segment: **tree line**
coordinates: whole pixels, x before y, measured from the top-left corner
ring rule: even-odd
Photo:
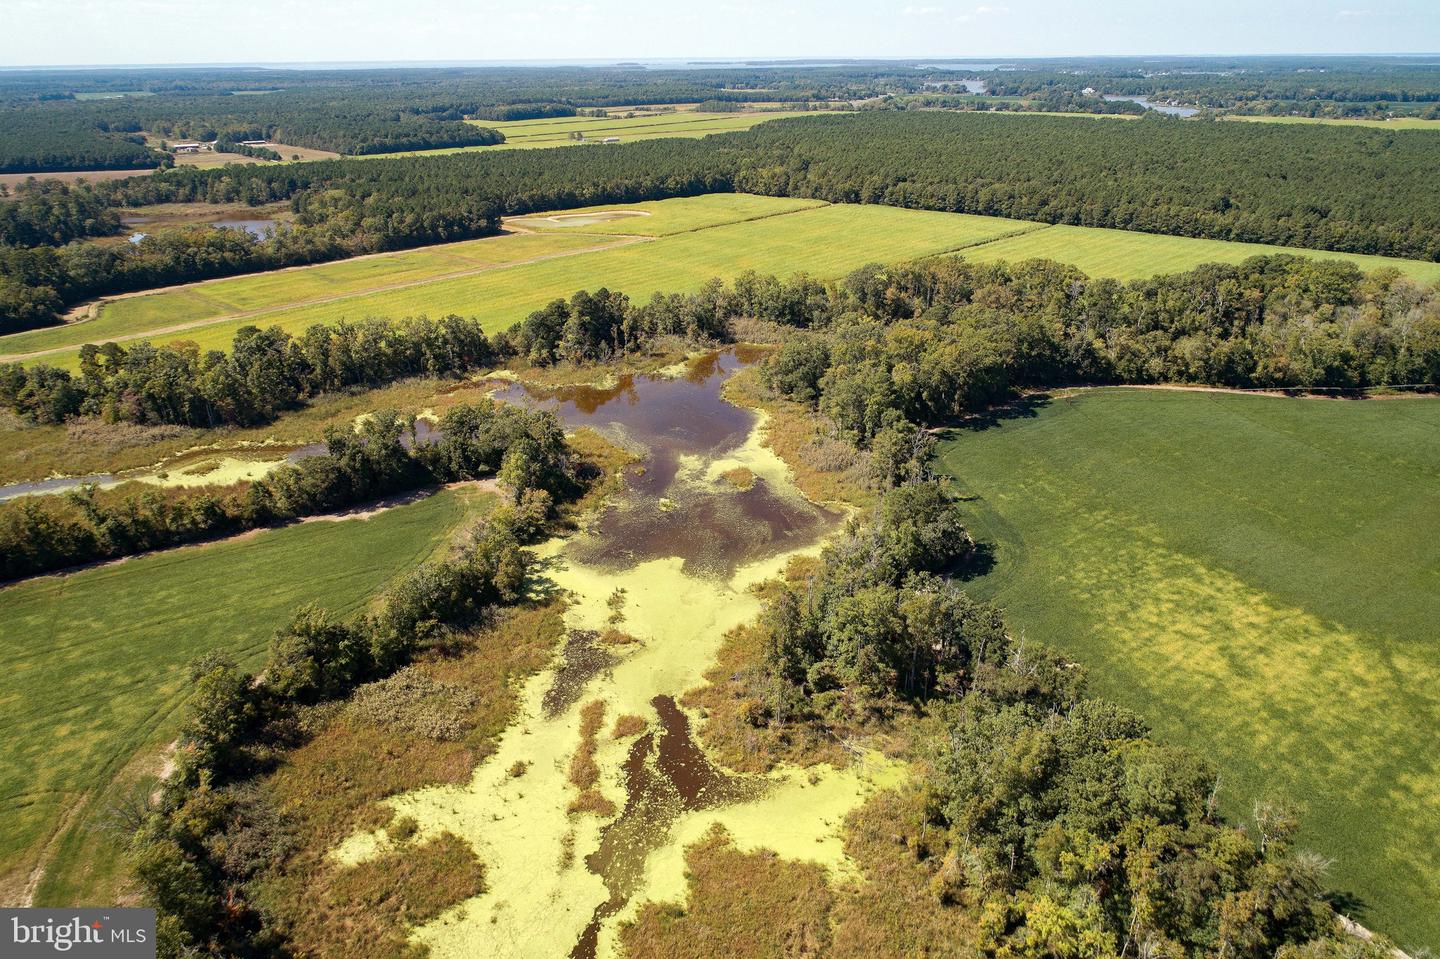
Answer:
[[[1242,388],[1343,389],[1440,384],[1440,295],[1384,270],[1366,276],[1348,263],[1281,256],[1249,259],[1238,266],[1210,265],[1182,274],[1126,283],[1089,279],[1073,268],[1045,261],[981,265],[943,258],[900,267],[871,266],[854,272],[810,320],[810,335],[791,338],[767,363],[764,374],[774,390],[820,410],[844,433],[867,445],[893,423],[933,424],[976,413],[1025,389],[1077,383],[1191,383]]]
[[[552,501],[574,494],[576,479],[562,429],[552,413],[486,402],[449,409],[426,439],[418,440],[413,422],[386,410],[368,416],[354,429],[327,428],[325,452],[277,467],[261,479],[230,488],[180,492],[152,489],[137,493],[132,486],[102,492],[91,484],[62,495],[23,498],[0,505],[0,580],[19,579],[87,563],[173,547],[341,509],[434,484],[497,476],[519,498],[536,490]]]
[[[825,412],[841,429],[868,442],[895,418],[926,424],[976,412],[1023,389],[1077,383],[1187,383],[1244,388],[1345,389],[1440,384],[1440,295],[1385,269],[1366,275],[1349,263],[1280,255],[1122,284],[1049,261],[980,264],[948,256],[896,266],[870,265],[831,285],[801,274],[784,279],[747,272],[730,285],[714,279],[694,294],[657,294],[641,305],[607,288],[555,300],[508,329],[488,337],[475,317],[369,319],[313,326],[297,337],[276,328],[238,330],[229,353],[182,344],[88,345],[81,349],[79,376],[41,363],[0,365],[0,405],[32,423],[60,423],[80,415],[136,423],[210,427],[260,424],[325,392],[419,376],[457,376],[513,359],[537,365],[595,363],[650,350],[668,338],[688,346],[729,342],[739,319],[766,323],[786,342],[764,368],[773,389]]]
[[[1426,183],[1440,172],[1432,142],[1420,131],[1383,131],[1303,125],[1188,122],[1152,115],[1135,122],[1094,124],[1064,117],[1009,118],[975,113],[908,111],[784,120],[727,135],[709,148],[735,150],[744,160],[734,179],[734,189],[749,192],[1000,216],[1034,221],[1433,260],[1440,259],[1440,204],[1422,191],[1394,188],[1394,183]]]

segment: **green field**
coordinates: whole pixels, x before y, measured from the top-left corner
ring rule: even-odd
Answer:
[[[97,320],[0,338],[3,354],[62,348],[49,362],[74,365],[74,350],[82,343],[205,322],[202,326],[155,337],[156,341],[191,340],[206,348],[228,348],[235,330],[245,324],[278,325],[293,332],[346,317],[462,314],[479,316],[492,331],[505,328],[556,297],[567,297],[579,289],[606,286],[645,300],[652,292],[697,290],[710,277],[732,277],[747,269],[786,274],[804,271],[829,279],[874,260],[904,260],[953,251],[1038,225],[1002,219],[906,210],[881,206],[815,206],[804,201],[729,195],[635,205],[652,212],[652,216],[626,218],[657,234],[688,230],[644,242],[564,229],[477,243],[515,242],[587,244],[612,243],[612,248],[513,266],[391,290],[366,292],[374,286],[356,283],[354,296],[320,301],[287,292],[315,267],[276,275],[232,279],[109,303]],[[207,301],[254,304],[250,284],[278,282],[285,293],[271,293],[273,308],[261,314],[229,319],[233,309]]]
[[[965,257],[985,262],[1045,258],[1072,264],[1093,277],[1111,277],[1124,281],[1189,270],[1202,263],[1215,262],[1237,264],[1250,256],[1308,252],[1278,246],[1149,234],[1117,230],[1058,225],[975,248],[965,253]],[[1348,260],[1366,271],[1390,266],[1423,283],[1440,282],[1440,264],[1361,254],[1313,253],[1317,257]]]
[[[1222,118],[1233,121],[1328,125],[1360,126],[1374,129],[1393,130],[1440,130],[1440,121],[1415,117],[1405,117],[1389,119],[1339,118],[1283,117],[1227,115]]]
[[[586,207],[580,210],[513,218],[509,222],[513,227],[554,233],[574,232],[663,237],[827,206],[820,200],[779,198],[746,194],[708,194],[682,199]]]
[[[996,545],[996,567],[973,587],[1006,606],[1013,629],[1063,650],[1090,668],[1092,689],[1144,713],[1164,740],[1190,745],[1219,764],[1226,809],[1244,820],[1257,796],[1285,796],[1301,804],[1305,845],[1333,858],[1332,884],[1364,904],[1346,911],[1411,948],[1440,946],[1440,861],[1435,854],[1440,827],[1440,635],[1440,400],[1322,401],[1200,392],[1113,389],[1081,391],[986,428],[954,432],[942,446],[939,462],[966,497],[976,535]]]
[[[353,613],[390,578],[431,555],[467,512],[466,499],[459,493],[443,492],[417,503],[398,507],[369,519],[308,523],[211,545],[172,550],[65,576],[40,577],[0,590],[0,641],[7,667],[0,679],[0,886],[8,902],[45,848],[51,857],[35,903],[77,904],[110,890],[119,868],[94,827],[118,799],[119,783],[141,779],[131,761],[139,754],[152,755],[175,736],[178,709],[187,694],[186,663],[209,650],[226,649],[244,666],[258,666],[273,632],[302,602],[317,601],[334,610]]]
[[[21,353],[120,337],[139,331],[162,330],[199,319],[225,317],[284,305],[381,291],[398,286],[592,250],[618,241],[606,236],[557,233],[553,235],[506,235],[267,273],[198,283],[155,293],[117,298],[106,303],[97,319],[0,338],[0,351]]]
[[[75,367],[77,347],[87,342],[148,337],[160,342],[185,339],[206,348],[227,348],[240,325],[278,325],[291,332],[349,317],[459,314],[480,317],[490,331],[505,328],[556,297],[605,286],[642,300],[657,291],[694,291],[712,277],[731,278],[747,269],[784,275],[801,272],[832,280],[869,261],[895,262],[954,252],[978,260],[1048,257],[1077,265],[1091,275],[1129,279],[1188,269],[1209,261],[1237,262],[1258,254],[1303,250],[1044,224],[874,205],[844,205],[739,194],[716,194],[643,203],[605,206],[516,218],[514,228],[536,231],[274,273],[209,282],[106,302],[94,320],[0,337],[0,359],[26,358]],[[1440,264],[1359,255],[1312,253],[1317,256],[1350,260],[1367,270],[1389,265],[1424,283],[1440,281]],[[648,215],[604,217],[620,210]]]
[[[478,152],[590,145],[603,145],[600,140],[617,136],[622,143],[668,138],[699,138],[710,134],[746,130],[766,121],[799,116],[827,115],[832,111],[779,111],[724,113],[705,113],[682,111],[668,114],[648,114],[632,117],[568,117],[506,122],[500,121],[469,121],[479,126],[496,129],[505,134],[506,142],[496,145],[457,147],[394,153],[366,154],[355,159],[403,156],[431,156],[465,152]],[[582,132],[586,139],[581,141],[570,138],[571,132]]]
[[[789,111],[714,113],[685,112],[649,114],[626,118],[573,117],[507,122],[474,121],[480,125],[497,129],[507,137],[503,147],[514,148],[554,147],[576,145],[581,142],[571,138],[571,133],[580,132],[588,141],[617,137],[623,142],[671,137],[695,138],[714,133],[745,130],[765,121],[798,116],[819,115],[822,111]]]

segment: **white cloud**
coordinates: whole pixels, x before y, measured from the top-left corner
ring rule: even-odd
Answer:
[[[1008,14],[1010,11],[1008,7],[983,4],[976,7],[971,11],[963,13],[956,17],[956,23],[968,23],[987,16]]]

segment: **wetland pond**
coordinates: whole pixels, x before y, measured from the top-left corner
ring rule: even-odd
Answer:
[[[849,874],[840,831],[844,816],[876,788],[896,782],[903,770],[877,754],[864,754],[846,767],[781,768],[764,775],[743,775],[725,769],[705,753],[695,732],[701,720],[678,705],[684,692],[702,684],[727,631],[755,620],[761,604],[749,587],[779,573],[793,555],[817,552],[843,516],[810,503],[794,488],[785,465],[764,445],[761,417],[722,399],[724,381],[757,357],[734,349],[689,361],[671,375],[622,377],[611,389],[571,388],[546,391],[509,383],[494,394],[503,401],[552,410],[568,428],[591,427],[639,455],[625,487],[582,533],[541,547],[541,576],[568,596],[567,639],[553,666],[532,679],[522,692],[519,715],[467,783],[426,788],[388,800],[397,815],[420,823],[417,841],[448,831],[470,842],[485,867],[487,890],[414,931],[435,957],[603,957],[616,955],[616,927],[646,901],[684,900],[684,850],[719,823],[740,849],[768,848],[785,857],[820,862],[839,874]],[[581,715],[603,703],[603,722],[590,740],[600,773],[597,788],[615,812],[571,811],[582,792],[569,778],[571,759],[582,745]],[[383,830],[353,835],[333,852],[337,860],[354,864],[395,846]],[[612,730],[620,716],[640,717],[644,727],[616,736]],[[604,642],[606,631],[625,633],[634,642]]]

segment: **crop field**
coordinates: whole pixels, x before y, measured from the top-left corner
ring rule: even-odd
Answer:
[[[0,337],[0,359],[34,359],[74,367],[79,345],[113,339],[187,340],[206,348],[226,348],[241,325],[277,325],[291,332],[349,317],[457,314],[480,317],[490,331],[503,329],[554,298],[604,286],[643,300],[656,291],[694,291],[711,277],[731,278],[746,270],[836,278],[869,261],[895,262],[949,253],[985,260],[1049,257],[1076,265],[1092,275],[1129,279],[1182,270],[1213,261],[1237,262],[1260,253],[1307,251],[897,208],[879,205],[832,205],[811,201],[728,193],[619,206],[612,205],[523,217],[511,224],[531,232],[247,277],[232,278],[117,299],[103,304],[94,320]],[[1380,257],[1310,253],[1355,262],[1365,270],[1392,265],[1421,282],[1440,282],[1440,264]]]
[[[643,300],[656,291],[693,291],[713,276],[732,277],[747,269],[837,277],[869,261],[904,260],[948,252],[1038,225],[1009,220],[873,206],[812,206],[802,201],[726,195],[725,199],[671,200],[636,207],[652,211],[643,228],[652,231],[691,230],[652,240],[632,240],[565,230],[476,241],[493,255],[506,244],[528,244],[537,252],[511,256],[512,265],[390,289],[394,281],[328,280],[341,264],[208,283],[110,302],[95,320],[0,338],[3,354],[56,350],[48,362],[73,364],[77,346],[113,337],[153,336],[158,341],[184,339],[208,348],[228,348],[235,329],[247,324],[278,325],[293,332],[348,317],[462,314],[480,316],[491,330],[503,329],[556,297],[567,297],[579,289],[607,286]],[[323,269],[332,293],[318,297],[294,284],[311,283],[306,274]],[[553,255],[602,244],[613,246],[580,255]],[[423,257],[428,251],[419,251],[418,269],[435,269]]]
[[[1089,275],[1126,281],[1188,270],[1203,263],[1239,263],[1252,256],[1288,253],[1347,260],[1365,271],[1391,266],[1422,283],[1440,282],[1440,264],[1357,254],[1313,252],[1269,245],[1159,235],[1117,230],[1057,225],[970,249],[963,254],[968,258],[988,262],[1003,260],[1016,261],[1033,258],[1047,258],[1074,265]]]
[[[516,228],[549,232],[577,232],[661,237],[696,231],[713,227],[819,208],[828,205],[822,200],[793,199],[743,194],[708,194],[682,199],[587,207],[580,210],[513,218],[507,224]]]
[[[1289,117],[1226,115],[1224,119],[1232,121],[1327,125],[1356,126],[1387,130],[1440,130],[1440,119],[1427,119],[1416,117],[1403,117],[1386,119]]]
[[[1063,394],[978,429],[954,431],[941,447],[940,464],[965,496],[974,532],[996,546],[995,569],[971,588],[1006,605],[1013,626],[1090,666],[1091,689],[1145,714],[1163,740],[1187,744],[1211,758],[1222,772],[1221,795],[1229,813],[1244,821],[1258,797],[1289,797],[1302,810],[1302,844],[1334,859],[1332,884],[1357,900],[1344,909],[1364,924],[1391,932],[1408,949],[1440,946],[1440,867],[1432,840],[1440,829],[1440,753],[1434,746],[1440,703],[1440,400],[1319,401],[1208,392],[1112,389]]]
[[[402,253],[370,256],[320,265],[193,284],[144,295],[119,297],[106,303],[97,319],[5,337],[0,350],[26,352],[121,337],[137,331],[162,330],[199,319],[225,317],[257,310],[272,310],[298,302],[314,302],[331,297],[373,293],[408,284],[596,249],[618,242],[609,236],[555,235],[509,235],[423,248]]]
[[[469,510],[471,499],[460,492],[444,492],[363,520],[307,523],[210,545],[181,548],[62,576],[41,577],[0,590],[1,647],[8,665],[0,681],[0,881],[6,901],[17,897],[41,854],[49,858],[35,904],[111,900],[119,869],[97,830],[126,789],[140,789],[153,769],[137,769],[131,760],[142,752],[152,755],[174,738],[178,709],[186,692],[186,663],[207,652],[222,648],[248,667],[261,662],[273,631],[302,603],[315,600],[336,611],[353,613],[389,579],[429,557]]]
[[[622,142],[669,137],[695,138],[714,133],[745,130],[765,121],[797,116],[819,115],[820,111],[779,111],[723,113],[688,112],[649,114],[626,118],[573,117],[507,122],[474,121],[480,125],[497,129],[507,137],[501,148],[529,148],[570,146],[583,142],[572,139],[572,133],[582,133],[588,141],[618,136]]]

